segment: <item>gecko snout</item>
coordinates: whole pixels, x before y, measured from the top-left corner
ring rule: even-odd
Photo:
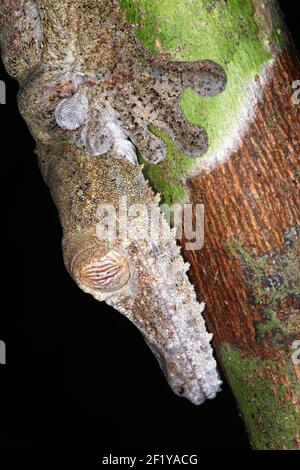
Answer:
[[[185,367],[181,364],[177,364],[172,362],[166,365],[166,369],[164,370],[166,378],[170,386],[176,395],[186,398],[195,405],[201,405],[205,400],[214,398],[220,389],[221,381],[215,369],[214,368],[213,374],[214,376],[209,379],[208,375],[203,381],[203,377],[199,377],[191,370],[189,366]]]
[[[171,388],[176,395],[186,398],[195,405],[199,405],[208,399],[213,399],[219,391],[222,383],[217,370],[215,360],[211,358],[209,367],[205,369],[204,364],[205,357],[199,352],[191,360],[187,357],[186,348],[181,345],[174,346],[165,344],[163,347],[149,337],[149,335],[143,334],[146,342],[156,357],[168,383]]]

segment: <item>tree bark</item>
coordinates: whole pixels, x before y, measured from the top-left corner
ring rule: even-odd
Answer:
[[[236,97],[231,89],[230,68],[234,68],[237,81],[243,84],[246,104],[240,99],[236,115],[223,135],[216,130],[209,135],[213,150],[193,172],[191,177],[182,159],[174,172],[174,161],[178,156],[170,143],[168,160],[158,165],[159,171],[146,165],[145,172],[152,185],[167,202],[177,202],[184,197],[195,204],[205,204],[205,241],[203,249],[194,252],[185,250],[185,258],[191,262],[191,278],[200,298],[206,302],[205,316],[208,327],[214,334],[213,343],[220,363],[235,396],[253,447],[257,449],[300,449],[300,387],[299,352],[295,351],[299,342],[299,271],[297,261],[299,254],[299,225],[297,160],[300,152],[300,106],[292,101],[293,90],[292,85],[300,76],[299,59],[283,23],[275,1],[244,2],[239,12],[229,11],[234,2],[206,2],[199,0],[197,4],[201,15],[204,3],[207,8],[207,17],[199,28],[212,35],[210,44],[211,54],[208,58],[219,61],[229,75],[228,82],[229,90],[223,93],[229,116]],[[201,42],[192,47],[183,19],[176,26],[179,30],[168,29],[168,20],[174,27],[175,18],[163,20],[157,2],[135,1],[135,14],[130,18],[144,22],[139,37],[151,48],[155,39],[161,53],[170,52],[176,57],[197,56],[193,48],[199,49],[199,57],[203,57]],[[270,48],[271,60],[263,59],[253,76],[255,95],[248,86],[250,80],[241,73],[248,68],[247,59],[255,52],[246,49],[245,37],[251,38],[253,23],[257,27],[256,36]],[[225,46],[219,42],[229,40],[233,28],[244,54],[237,58],[234,54],[229,58]],[[237,126],[240,142],[225,152],[218,149],[227,146],[228,135]],[[188,115],[193,97],[183,97],[182,109]],[[214,114],[226,120],[221,103],[213,107]],[[190,114],[192,121],[203,122],[203,114],[195,112]],[[204,118],[207,129],[216,117],[208,114]],[[224,17],[236,14],[236,23],[225,22]],[[252,117],[244,113],[237,114],[245,106],[252,110]],[[184,0],[178,8],[185,8],[186,20],[190,15]],[[216,7],[223,10],[223,16],[213,16]],[[220,37],[214,35],[214,27],[219,27],[223,33]],[[214,148],[215,133],[220,140]],[[180,38],[175,45],[172,36]],[[206,30],[205,21],[211,21]],[[243,16],[243,28],[239,28]],[[249,16],[247,9],[253,7]]]
[[[274,67],[272,80],[262,91],[263,97],[255,112],[255,119],[244,138],[239,150],[233,153],[229,161],[209,173],[193,177],[188,182],[194,203],[205,203],[205,243],[203,249],[194,253],[186,252],[186,256],[192,263],[192,280],[201,297],[207,302],[206,316],[209,329],[214,332],[214,343],[221,364],[238,402],[253,446],[259,449],[298,449],[300,444],[299,437],[300,424],[299,407],[299,365],[292,361],[293,345],[299,334],[299,297],[297,297],[299,247],[297,227],[299,223],[297,196],[297,158],[299,154],[300,118],[299,107],[291,105],[290,83],[300,70],[291,50],[279,55]]]

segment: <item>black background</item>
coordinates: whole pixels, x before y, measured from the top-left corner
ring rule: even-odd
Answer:
[[[7,76],[1,67],[1,78],[7,85],[7,105],[0,106],[1,124],[1,228],[4,237],[1,254],[2,281],[0,339],[7,343],[7,366],[0,366],[0,448],[13,450],[96,449],[101,453],[160,452],[172,451],[181,452],[209,450],[248,450],[249,444],[234,399],[226,383],[216,399],[198,408],[171,392],[155,359],[138,332],[123,316],[79,290],[66,272],[61,255],[61,230],[56,210],[47,188],[41,178],[34,153],[34,142],[18,112],[16,102],[17,84]],[[282,7],[291,31],[299,47],[298,20],[294,1],[281,1]]]

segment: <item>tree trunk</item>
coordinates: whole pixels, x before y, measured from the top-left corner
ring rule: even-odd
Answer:
[[[288,449],[299,448],[300,417],[299,412],[299,367],[293,359],[293,348],[299,335],[299,275],[298,267],[299,249],[297,225],[298,221],[296,157],[299,152],[300,121],[299,107],[290,105],[290,79],[296,72],[295,63],[286,51],[279,56],[273,70],[274,76],[263,91],[263,99],[256,108],[254,121],[250,126],[239,150],[233,153],[229,161],[207,174],[196,176],[189,181],[193,201],[205,203],[206,223],[205,247],[196,253],[186,253],[187,258],[192,262],[192,280],[202,298],[206,300],[207,323],[215,336],[215,345],[221,364],[238,402],[253,446],[260,449]]]
[[[138,24],[137,35],[151,49],[163,53],[171,53],[173,58],[185,59],[210,58],[223,66],[228,76],[227,88],[220,97],[204,102],[188,90],[182,99],[182,109],[188,119],[197,124],[204,123],[209,135],[209,152],[201,161],[192,164],[175,150],[168,137],[156,131],[168,144],[168,158],[156,166],[145,164],[145,173],[152,185],[162,196],[165,202],[172,203],[186,201],[205,205],[205,241],[203,249],[196,251],[185,250],[185,258],[192,263],[191,279],[199,295],[206,303],[205,318],[210,331],[214,333],[213,343],[220,363],[235,396],[253,447],[257,449],[299,449],[300,445],[299,324],[299,272],[297,260],[299,253],[298,231],[299,215],[297,200],[297,158],[300,152],[300,110],[293,84],[300,76],[299,60],[285,28],[276,1],[195,1],[193,6],[188,6],[185,0],[176,1],[176,7],[171,7],[167,1],[137,0],[133,2],[122,1],[131,20]]]

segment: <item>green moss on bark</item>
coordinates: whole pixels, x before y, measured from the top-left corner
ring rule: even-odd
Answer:
[[[258,305],[264,321],[256,324],[257,336],[258,340],[262,340],[267,333],[272,333],[272,337],[279,341],[283,338],[289,341],[299,333],[299,310],[296,306],[298,302],[298,298],[300,289],[299,254],[300,250],[299,239],[299,227],[291,227],[284,232],[284,247],[282,251],[278,253],[270,253],[262,257],[256,257],[252,254],[246,251],[241,241],[226,244],[232,256],[240,260],[249,289],[249,299],[253,304]],[[281,306],[288,298],[291,300],[290,305],[284,318],[279,318]]]
[[[252,445],[255,449],[266,450],[299,449],[300,429],[300,413],[290,395],[290,390],[300,391],[291,358],[282,363],[275,360],[262,360],[242,355],[239,350],[234,348],[230,345],[224,344],[220,349],[220,355],[227,378],[231,386],[244,419]],[[289,380],[283,380],[284,376]]]

